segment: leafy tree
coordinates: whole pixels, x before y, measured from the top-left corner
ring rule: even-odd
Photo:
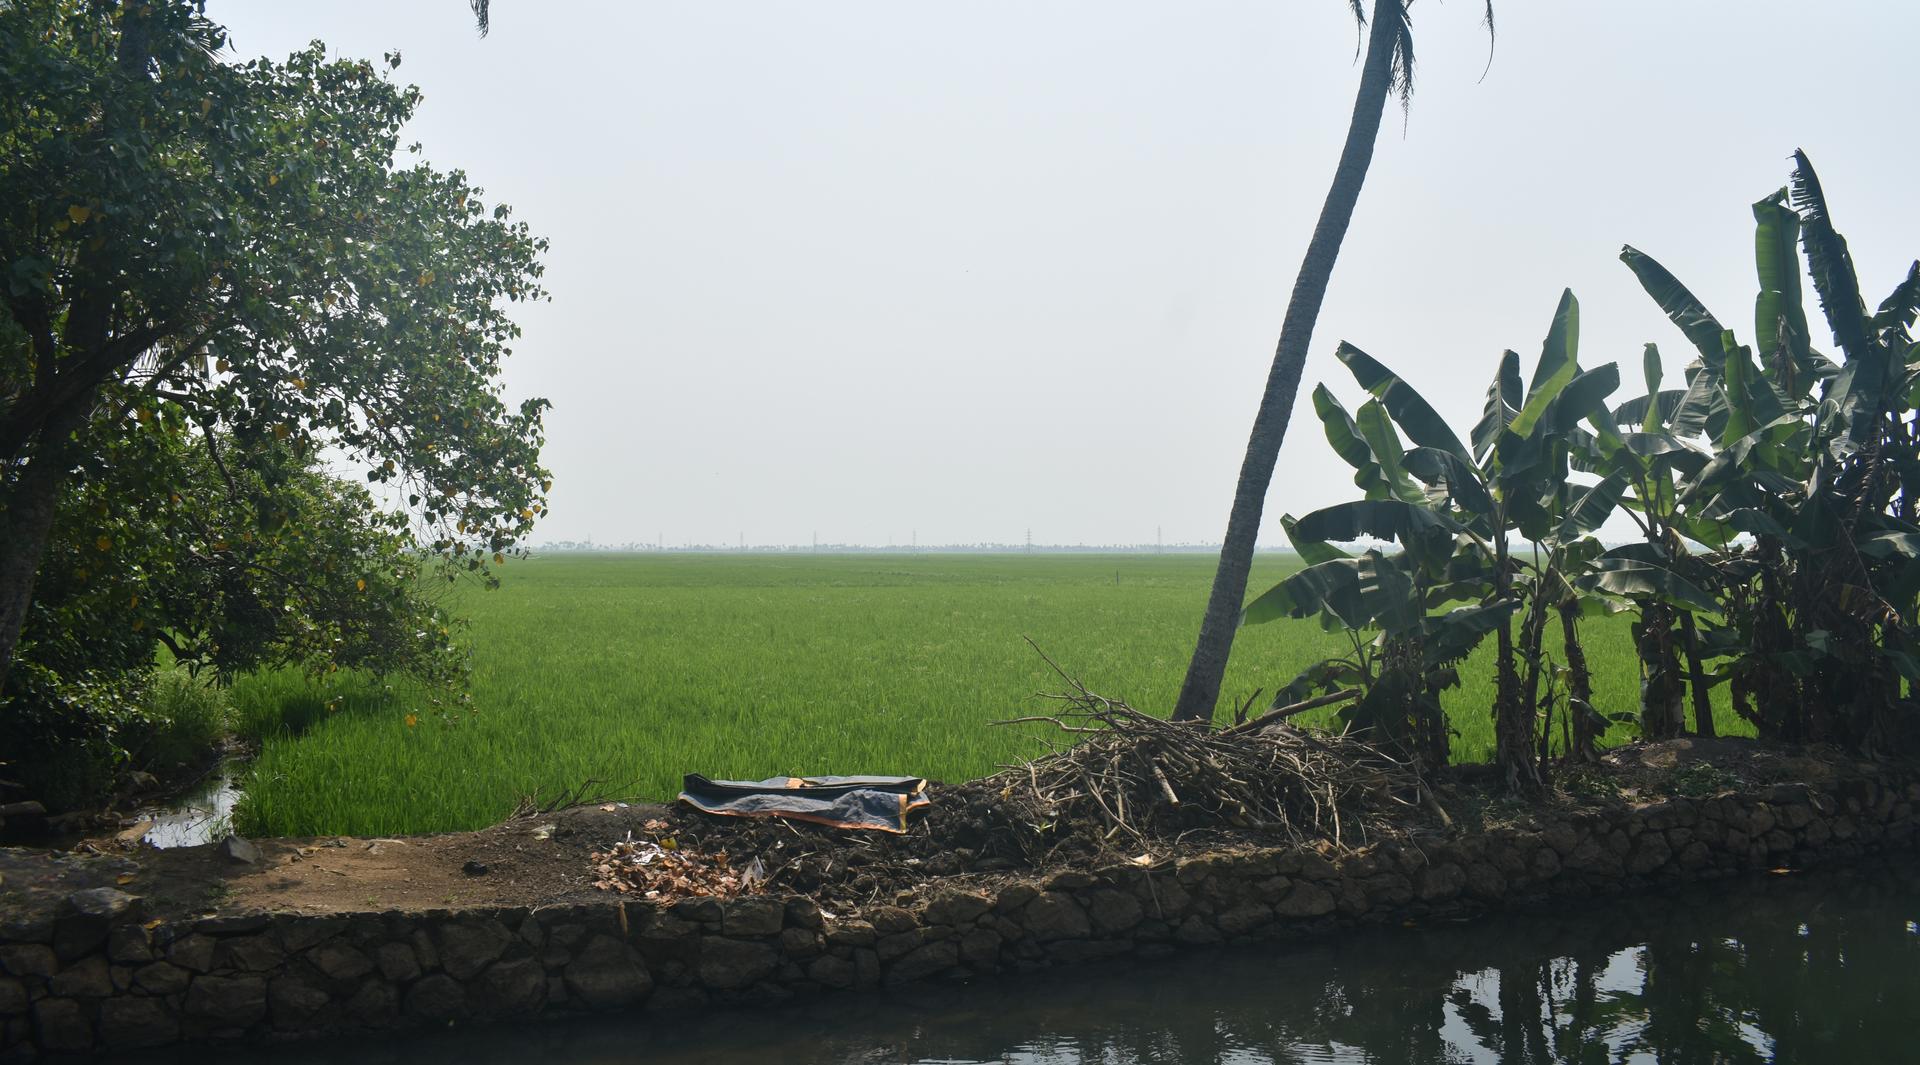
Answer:
[[[1194,652],[1172,715],[1174,719],[1211,719],[1240,617],[1267,493],[1290,418],[1320,307],[1364,181],[1388,98],[1394,95],[1407,107],[1413,90],[1414,58],[1408,0],[1375,0],[1360,84],[1339,162],[1290,297],[1275,354],[1243,460],[1220,558]],[[1364,29],[1370,23],[1361,0],[1349,0],[1355,20]],[[1491,36],[1494,26],[1491,0],[1486,0],[1484,24]]]
[[[11,666],[63,497],[84,465],[114,462],[131,413],[191,427],[211,466],[222,439],[260,456],[271,439],[295,466],[325,453],[359,463],[391,496],[405,495],[424,550],[479,574],[503,560],[544,509],[548,473],[537,464],[544,400],[509,406],[501,399],[500,365],[516,332],[505,305],[542,297],[538,241],[501,206],[488,209],[465,175],[398,160],[399,132],[421,98],[361,61],[328,60],[318,43],[283,62],[222,63],[224,33],[187,0],[22,0],[0,11],[0,267],[6,271],[0,314],[0,680]],[[102,535],[94,572],[127,567],[140,545]]]
[[[213,443],[184,421],[175,405],[133,413],[101,454],[89,456],[65,490],[5,695],[11,712],[0,718],[0,749],[37,753],[17,770],[35,795],[57,806],[91,802],[122,766],[168,771],[150,740],[179,730],[155,704],[158,658],[210,681],[261,668],[292,666],[319,678],[346,669],[376,676],[409,673],[428,702],[446,712],[464,700],[465,658],[453,643],[455,629],[424,573],[432,558],[417,549],[404,516],[382,511],[367,490],[323,473],[268,433],[248,443],[224,435]]]

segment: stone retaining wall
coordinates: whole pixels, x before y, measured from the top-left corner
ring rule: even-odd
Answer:
[[[763,897],[648,903],[324,915],[227,915],[176,922],[147,920],[140,900],[107,887],[75,892],[54,915],[0,927],[0,1060],[27,1060],[40,1053],[112,1050],[189,1040],[283,1038],[541,1015],[762,1002],[806,994],[1082,963],[1125,955],[1153,957],[1185,947],[1301,937],[1351,924],[1457,914],[1554,896],[1608,893],[1782,865],[1807,866],[1914,847],[1920,776],[1888,770],[1816,785],[1783,785],[1759,793],[1559,812],[1525,826],[1496,828],[1331,857],[1308,847],[1217,852],[1145,868],[1125,863],[983,889],[938,881],[896,904],[831,915],[807,899]]]

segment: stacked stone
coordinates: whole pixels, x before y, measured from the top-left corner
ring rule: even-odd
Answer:
[[[312,915],[239,913],[182,921],[148,921],[140,899],[106,887],[75,892],[54,912],[0,924],[0,1060],[23,1060],[42,1053],[124,1049],[189,1040],[302,1036],[552,1014],[763,1002],[799,995],[1166,954],[1185,947],[1303,937],[1346,925],[1461,914],[1556,895],[1608,893],[1781,865],[1810,866],[1914,847],[1920,782],[1867,772],[1816,786],[1784,785],[1750,794],[1539,812],[1525,825],[1381,844],[1346,853],[1308,847],[1252,848],[1196,855],[1146,868],[1126,861],[985,888],[966,881],[935,881],[915,893],[852,913],[829,913],[807,898],[688,899],[670,903]]]

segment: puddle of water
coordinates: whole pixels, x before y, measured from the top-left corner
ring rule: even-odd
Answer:
[[[223,759],[196,788],[168,802],[140,809],[134,816],[136,822],[150,823],[141,840],[158,849],[195,846],[218,841],[231,834],[231,814],[241,794],[238,784],[242,763],[236,759]]]

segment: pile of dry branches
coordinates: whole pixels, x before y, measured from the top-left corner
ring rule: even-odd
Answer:
[[[1013,720],[1049,724],[1072,736],[1076,742],[1023,765],[1009,767],[995,779],[1003,796],[1026,808],[1028,815],[1063,836],[1095,827],[1103,843],[1117,847],[1142,846],[1197,830],[1230,828],[1275,835],[1295,841],[1326,840],[1340,847],[1359,845],[1405,821],[1415,806],[1437,809],[1414,767],[1350,737],[1312,734],[1287,724],[1283,715],[1272,715],[1221,731],[1196,722],[1173,722],[1141,713],[1123,703],[1096,695],[1061,673],[1074,690],[1070,694],[1042,696],[1064,704],[1055,714]]]

